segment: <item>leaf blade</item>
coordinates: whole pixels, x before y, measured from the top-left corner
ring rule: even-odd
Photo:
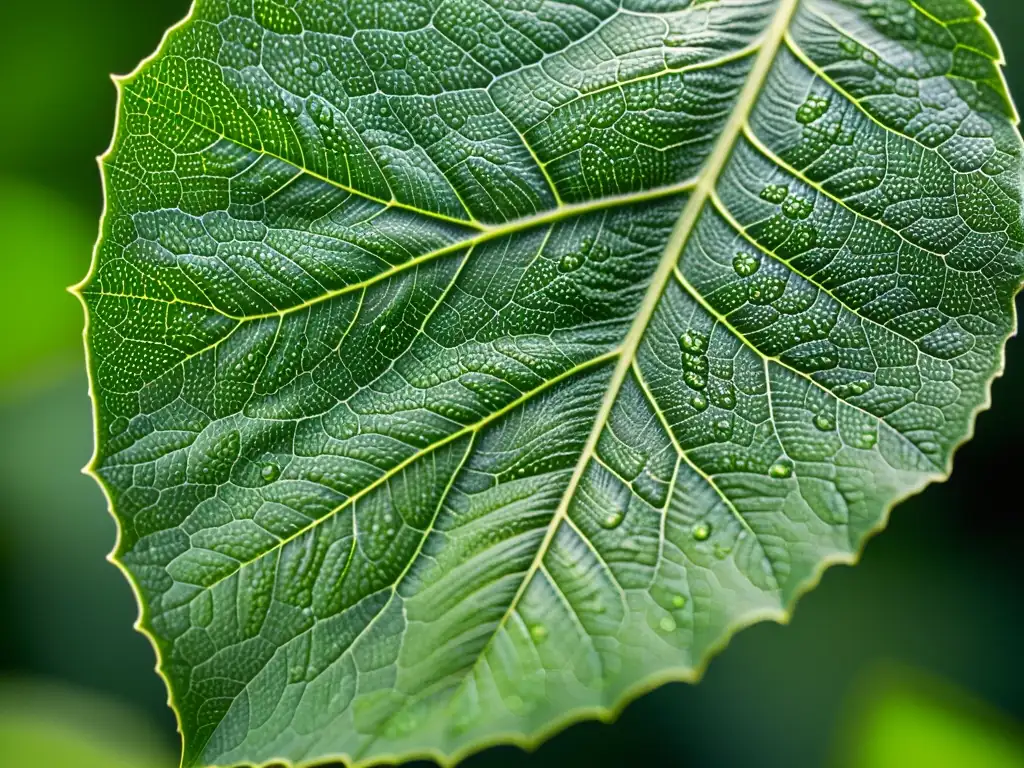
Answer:
[[[123,528],[117,555],[142,586],[145,626],[155,639],[185,733],[186,762],[213,762],[463,753],[499,739],[523,742],[576,716],[605,715],[654,680],[692,677],[736,628],[762,618],[780,618],[828,563],[851,561],[894,502],[942,474],[998,370],[1021,272],[1019,191],[1010,181],[1020,148],[994,48],[986,66],[959,64],[953,80],[928,72],[929,101],[897,82],[897,96],[931,109],[937,92],[960,111],[963,132],[937,137],[877,83],[896,71],[871,46],[905,42],[853,1],[721,2],[627,15],[599,2],[565,11],[584,33],[550,59],[594,56],[586,41],[631,29],[639,41],[657,24],[661,65],[619,53],[622,81],[603,86],[598,64],[545,108],[529,102],[530,65],[513,71],[470,50],[453,77],[468,83],[493,64],[492,100],[522,112],[503,121],[467,100],[471,139],[454,130],[427,146],[422,100],[405,92],[381,47],[417,11],[410,6],[369,31],[348,17],[310,47],[351,35],[377,79],[365,102],[392,124],[393,155],[365,107],[349,108],[342,154],[312,142],[309,116],[338,127],[337,105],[298,83],[315,63],[276,25],[327,21],[315,4],[291,11],[257,2],[254,18],[234,17],[219,3],[201,3],[148,72],[125,85],[122,110],[161,139],[149,144],[131,127],[114,149],[107,182],[137,239],[119,243],[110,210],[95,274],[82,290],[96,328],[89,331],[100,428],[97,466]],[[898,4],[915,22],[985,55],[981,19],[944,21],[926,4]],[[247,54],[226,48],[262,24],[262,44],[295,71],[234,68]],[[457,135],[487,156],[470,182],[437,148]],[[967,201],[958,231],[920,206],[926,190],[939,213],[950,199]],[[890,143],[926,174],[888,177]],[[166,191],[177,168],[200,169],[191,193]],[[434,510],[401,494],[444,486]],[[238,108],[225,114],[188,97],[192,88]],[[240,101],[247,78],[272,99]],[[212,24],[226,45],[219,52],[200,34]],[[872,143],[877,129],[887,164],[873,166]],[[518,147],[504,158],[493,151],[499,134]],[[868,40],[833,39],[844,23]],[[521,17],[499,21],[529,39]],[[948,260],[970,277],[950,284]],[[460,460],[438,458],[468,439]],[[857,44],[856,64],[833,53]],[[581,573],[604,585],[604,603]],[[693,36],[709,18],[714,34]],[[101,253],[112,242],[127,258]],[[638,642],[649,659],[626,652]]]

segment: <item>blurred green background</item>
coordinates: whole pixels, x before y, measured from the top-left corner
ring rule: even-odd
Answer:
[[[91,455],[91,420],[81,345],[81,309],[64,288],[85,275],[103,201],[95,157],[106,148],[113,125],[115,90],[107,74],[128,72],[155,48],[164,29],[188,12],[188,0],[49,0],[0,3],[0,88],[5,104],[0,129],[0,285],[0,327],[5,328],[0,350],[0,765],[151,768],[176,764],[176,728],[147,641],[132,629],[137,610],[127,582],[104,558],[116,535],[99,488],[79,471]],[[529,756],[511,747],[491,750],[466,761],[471,766],[631,765],[649,761],[692,766],[847,766],[854,768],[934,766],[1024,766],[1017,723],[1024,721],[1024,579],[1024,517],[1017,484],[1024,424],[1024,340],[1010,342],[1006,375],[994,385],[995,410],[981,415],[974,440],[960,452],[954,478],[897,508],[888,531],[870,543],[859,567],[829,570],[820,587],[801,602],[791,626],[761,625],[741,633],[712,665],[702,685],[667,685],[630,706],[615,725],[585,723],[569,729]],[[1011,89],[1024,105],[1024,11],[1019,0],[986,0],[990,20],[1006,46]]]

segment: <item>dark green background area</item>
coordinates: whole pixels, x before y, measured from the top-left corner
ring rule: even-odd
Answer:
[[[128,71],[155,48],[164,29],[187,13],[188,0],[42,0],[0,3],[0,91],[4,103],[0,125],[0,328],[0,681],[5,676],[44,678],[105,694],[152,722],[174,752],[174,725],[147,641],[131,629],[137,610],[126,580],[104,559],[116,535],[100,491],[80,470],[91,453],[91,419],[81,349],[81,310],[62,288],[85,275],[102,203],[95,156],[105,149],[112,129],[115,93],[107,73]],[[512,748],[493,749],[466,762],[471,766],[633,765],[645,760],[692,766],[811,766],[831,763],[840,752],[852,694],[885,662],[894,661],[938,676],[1024,722],[1024,599],[1024,519],[1020,497],[1020,448],[1024,434],[1024,340],[1010,342],[1006,375],[993,387],[994,409],[978,418],[976,438],[959,452],[953,479],[896,508],[889,530],[870,543],[859,567],[829,570],[820,587],[801,602],[791,626],[761,625],[738,635],[698,686],[668,685],[632,704],[614,726],[588,723],[573,727],[530,756]],[[1019,0],[987,0],[990,21],[1006,47],[1011,88],[1024,104],[1024,11]]]

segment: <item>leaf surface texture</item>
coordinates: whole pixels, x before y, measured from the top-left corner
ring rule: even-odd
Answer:
[[[93,470],[108,493],[122,532],[114,555],[135,584],[183,732],[186,766],[457,756],[501,740],[527,744],[578,717],[607,715],[660,680],[693,679],[737,627],[785,615],[828,563],[851,561],[897,501],[944,474],[1000,368],[1022,273],[1021,142],[1001,72],[1000,49],[971,0],[201,0],[150,60],[120,83],[119,129],[103,164],[108,202],[93,270],[82,286],[98,438]]]

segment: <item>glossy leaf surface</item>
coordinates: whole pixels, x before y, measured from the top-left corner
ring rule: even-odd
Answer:
[[[116,555],[136,585],[184,736],[186,765],[459,756],[497,740],[529,743],[576,718],[607,715],[660,680],[692,679],[738,626],[783,616],[828,563],[851,561],[894,503],[945,473],[999,369],[1022,273],[1021,146],[994,39],[971,0],[201,0],[150,61],[121,82],[120,125],[104,164],[108,204],[93,272],[83,285],[98,438],[94,467],[122,527]]]

